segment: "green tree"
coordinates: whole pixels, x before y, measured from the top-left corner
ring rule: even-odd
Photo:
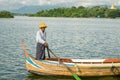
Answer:
[[[14,17],[10,12],[6,11],[0,11],[0,18],[13,18]]]
[[[116,9],[108,9],[107,11],[106,9],[105,16],[105,17],[112,18],[120,17],[120,11]]]
[[[74,7],[68,8],[63,8],[65,7],[60,8],[56,8],[48,10],[44,10],[40,11],[35,14],[33,14],[30,16],[34,15],[35,16],[50,17],[102,17],[100,18],[108,17],[115,18],[116,17],[120,17],[120,9],[117,9],[113,10],[109,9],[106,7],[95,6],[91,8],[86,8],[82,6],[76,7],[72,6]]]

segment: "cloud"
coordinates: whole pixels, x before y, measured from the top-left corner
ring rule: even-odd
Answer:
[[[120,3],[120,0],[113,0],[115,1],[111,0],[58,0],[60,1],[54,0],[39,0],[39,5],[48,5],[61,4],[69,4],[75,6],[80,6],[80,5],[84,6],[93,5],[111,5],[113,3],[117,4],[117,6],[119,1]]]
[[[21,4],[26,5],[38,5],[39,0],[19,0]]]
[[[120,0],[118,1],[118,5],[120,5]]]
[[[97,5],[110,5],[110,0],[82,0],[77,3],[76,1],[78,7],[80,5],[83,6],[87,6],[94,5],[92,6]]]
[[[75,1],[73,0],[58,0],[60,1],[54,0],[39,0],[39,5],[50,5],[63,4],[70,3],[71,1],[71,3]]]
[[[21,1],[15,0],[12,1],[8,0],[0,0],[0,10],[7,10],[14,9],[24,6],[19,2]]]
[[[116,5],[120,5],[120,0],[0,0],[0,10],[3,9],[9,9],[7,10],[12,9],[14,9],[22,7],[28,5],[61,5],[62,7],[62,5],[77,6],[83,6],[98,5],[111,5],[113,3]]]
[[[17,9],[24,6],[29,5],[36,5],[37,2],[38,4],[38,0],[0,0],[0,10],[8,10]]]

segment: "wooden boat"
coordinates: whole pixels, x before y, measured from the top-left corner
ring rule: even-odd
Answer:
[[[65,58],[60,59],[60,61],[56,58],[47,58],[44,60],[37,60],[33,57],[28,54],[24,46],[24,44],[22,45],[23,47],[24,52],[26,59],[26,68],[29,72],[41,75],[57,75],[72,76],[71,72],[70,71],[74,72],[75,73],[79,76],[111,76],[120,75],[120,59],[63,59]]]

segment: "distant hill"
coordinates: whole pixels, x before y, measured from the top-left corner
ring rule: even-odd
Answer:
[[[22,14],[32,13],[32,14],[42,10],[47,10],[55,8],[57,8],[62,7],[60,6],[62,5],[49,5],[45,6],[25,6],[15,10],[12,10],[9,12]],[[68,6],[62,6],[63,7],[70,7]]]

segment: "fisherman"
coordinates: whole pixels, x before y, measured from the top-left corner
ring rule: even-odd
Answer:
[[[48,43],[46,41],[46,33],[45,28],[46,30],[47,26],[44,22],[41,22],[39,26],[39,31],[37,31],[36,38],[37,45],[36,48],[36,59],[39,60],[44,60],[45,58],[45,47],[48,47]]]

